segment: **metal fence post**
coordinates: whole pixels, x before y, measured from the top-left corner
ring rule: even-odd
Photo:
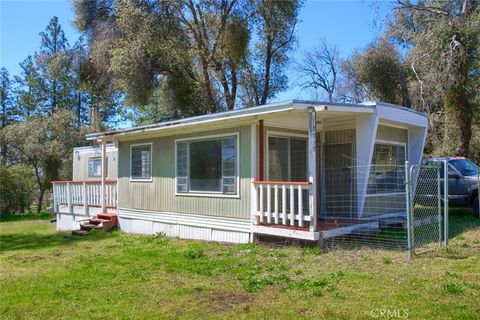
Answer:
[[[413,257],[413,251],[412,230],[412,212],[411,199],[410,190],[411,192],[410,183],[411,183],[410,178],[410,168],[409,163],[407,160],[405,163],[405,184],[406,198],[407,220],[407,244],[408,258],[411,260]]]
[[[448,186],[448,163],[445,159],[443,168],[444,172],[444,187],[444,219],[444,246],[446,247],[448,246],[449,228],[448,230],[449,224],[449,211],[448,213],[449,206],[449,202],[448,197],[449,193]]]
[[[442,220],[441,199],[441,178],[440,169],[437,165],[436,169],[437,167],[437,193],[438,215],[439,235],[439,243],[441,246],[442,240]]]

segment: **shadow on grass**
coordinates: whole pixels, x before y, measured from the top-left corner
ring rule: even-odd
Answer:
[[[450,239],[468,230],[480,228],[480,219],[473,216],[473,210],[469,208],[454,208],[449,210],[449,237]]]
[[[0,214],[0,222],[25,221],[30,220],[46,220],[51,219],[55,216],[52,213],[48,212],[41,212],[39,213],[17,214],[12,214],[8,213]]]
[[[113,236],[113,234],[101,233],[95,233],[82,237],[76,238],[72,238],[70,232],[61,232],[44,235],[32,232],[33,233],[20,233],[0,235],[0,253],[4,253],[9,251],[28,250],[33,250],[51,248],[71,245],[80,241],[95,241],[104,239]]]

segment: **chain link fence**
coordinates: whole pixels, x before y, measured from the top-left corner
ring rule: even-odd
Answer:
[[[410,205],[408,212],[411,219],[410,225],[411,241],[409,255],[419,254],[429,249],[442,243],[444,226],[443,223],[445,219],[443,217],[444,211],[442,205],[445,201],[442,197],[442,188],[446,187],[442,184],[440,167],[436,166],[415,165],[408,166],[409,173],[406,185],[406,190],[410,195],[409,203]]]

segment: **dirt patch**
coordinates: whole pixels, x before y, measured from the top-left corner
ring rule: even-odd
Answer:
[[[14,261],[19,262],[25,263],[38,261],[41,260],[46,259],[46,257],[42,256],[29,256],[23,257],[15,256],[11,256],[10,259]]]
[[[244,294],[224,292],[214,292],[205,296],[206,303],[212,311],[217,312],[231,311],[237,306],[243,306],[244,311],[248,311],[250,305],[253,299],[253,296],[249,294]]]

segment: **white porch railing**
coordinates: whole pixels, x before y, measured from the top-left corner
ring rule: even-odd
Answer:
[[[304,228],[309,228],[309,223],[312,219],[310,211],[311,192],[311,183],[307,182],[289,182],[267,181],[254,181],[255,194],[256,204],[254,208],[257,220],[256,222],[260,224],[279,225]]]
[[[89,207],[103,207],[112,209],[117,207],[117,180],[104,180],[105,189],[104,204],[102,201],[102,180],[88,180],[86,181],[53,181],[53,195],[55,211],[58,212],[58,206],[68,206],[69,208],[73,208],[73,206],[83,206],[87,215]]]

